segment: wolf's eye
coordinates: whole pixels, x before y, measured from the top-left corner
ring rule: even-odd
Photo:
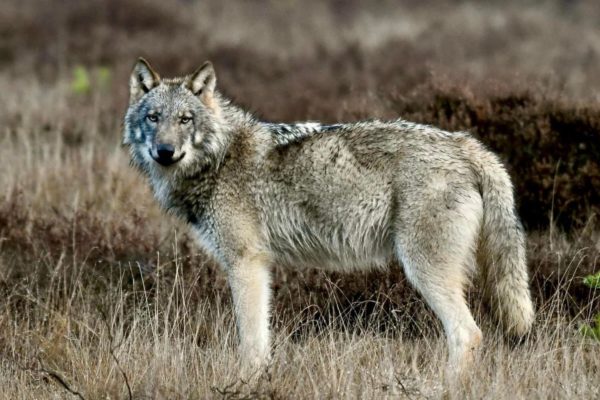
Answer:
[[[188,117],[185,116],[180,118],[180,123],[182,124],[186,124],[190,122],[192,118]]]
[[[158,122],[158,116],[154,114],[150,114],[146,116],[147,120],[154,123]]]

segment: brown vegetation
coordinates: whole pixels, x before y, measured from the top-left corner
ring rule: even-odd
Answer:
[[[600,268],[600,110],[597,94],[600,39],[595,26],[599,14],[594,2],[489,2],[484,5],[438,1],[433,9],[413,0],[400,7],[392,2],[239,2],[225,6],[216,1],[167,3],[159,0],[62,2],[58,5],[25,0],[0,5],[0,161],[0,395],[9,398],[49,398],[66,395],[66,385],[86,398],[127,398],[129,386],[134,398],[351,397],[442,397],[447,390],[453,397],[598,397],[599,345],[576,334],[577,325],[600,311],[599,294],[581,285],[581,277]],[[265,119],[279,121],[315,119],[329,122],[370,118],[403,118],[455,130],[468,130],[502,155],[514,178],[521,215],[528,230],[528,251],[533,291],[539,314],[533,334],[516,350],[502,340],[486,313],[475,284],[470,296],[488,339],[481,363],[470,386],[446,389],[442,384],[444,350],[439,324],[404,279],[399,265],[386,272],[351,275],[330,274],[315,270],[285,271],[276,267],[274,324],[278,343],[269,373],[248,384],[236,380],[235,336],[225,277],[191,242],[183,225],[158,211],[144,180],[128,166],[127,155],[120,147],[121,119],[127,99],[127,76],[136,56],[145,55],[167,76],[188,72],[208,58],[215,63],[221,90]],[[73,89],[73,68],[81,63],[93,79],[88,90]],[[95,83],[94,76],[103,65],[110,71],[110,80]]]

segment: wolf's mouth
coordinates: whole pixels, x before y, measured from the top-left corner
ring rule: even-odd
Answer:
[[[180,161],[184,157],[186,153],[182,152],[180,156],[175,158],[171,157],[160,156],[154,156],[150,148],[148,151],[152,159],[158,163],[159,164],[166,167],[174,164]]]

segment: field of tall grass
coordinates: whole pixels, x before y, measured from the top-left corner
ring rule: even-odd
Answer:
[[[594,1],[464,2],[320,1],[212,1],[106,0],[47,2],[9,0],[0,5],[0,398],[164,399],[245,398],[598,398],[600,394],[600,341],[582,333],[582,326],[594,327],[600,310],[600,291],[584,284],[584,277],[600,270],[600,77],[600,32],[596,27],[600,11]],[[490,318],[475,281],[468,296],[484,334],[484,348],[466,382],[451,384],[444,380],[446,347],[441,325],[405,280],[401,266],[392,265],[390,271],[345,275],[310,269],[288,270],[275,266],[273,327],[276,342],[270,367],[247,380],[240,379],[234,324],[225,274],[194,245],[184,224],[160,212],[143,178],[131,168],[121,142],[122,117],[127,106],[129,68],[142,54],[165,76],[188,73],[207,59],[214,61],[220,90],[267,121],[322,120],[328,122],[400,117],[449,129],[469,131],[502,156],[514,180],[519,210],[528,234],[527,252],[537,316],[533,331],[520,344],[507,341]]]

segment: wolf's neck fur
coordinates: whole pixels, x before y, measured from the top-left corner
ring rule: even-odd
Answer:
[[[227,153],[231,144],[239,134],[257,125],[257,121],[252,115],[241,108],[233,104],[230,100],[216,91],[210,102],[210,107],[213,111],[214,115],[213,124],[212,128],[205,132],[201,142],[197,144],[201,149],[203,154],[195,162],[191,167],[186,168],[186,175],[190,173],[195,174],[197,169],[207,171],[207,168],[214,168],[218,169]]]
[[[193,224],[202,223],[208,207],[219,176],[234,142],[241,140],[243,135],[256,129],[259,123],[252,115],[234,104],[228,99],[215,91],[212,105],[215,115],[215,122],[212,130],[207,132],[200,145],[203,154],[195,160],[192,164],[170,176],[162,176],[152,182],[158,197],[160,197],[157,189],[164,190],[164,198],[161,202],[169,211]]]
[[[244,126],[248,126],[248,124],[256,124],[257,122],[253,115],[235,104],[229,99],[218,92],[215,92],[214,99],[216,106],[223,120],[226,127],[233,128]]]

